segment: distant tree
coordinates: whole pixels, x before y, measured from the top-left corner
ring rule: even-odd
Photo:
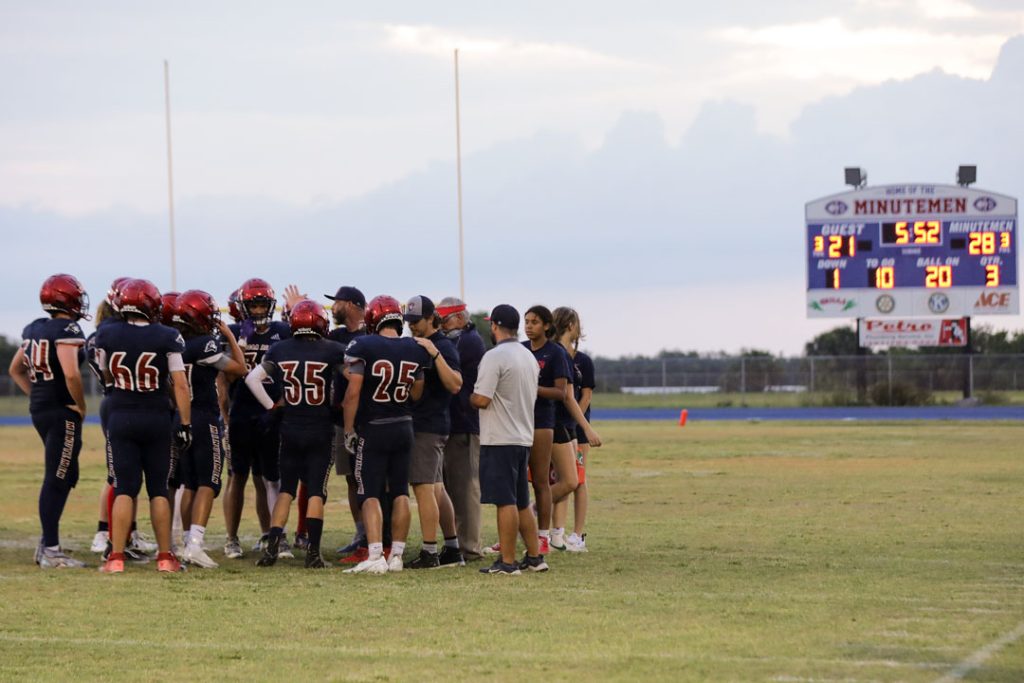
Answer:
[[[818,335],[805,345],[805,356],[829,356],[856,355],[858,351],[858,335],[856,330],[843,326],[825,332]]]
[[[478,311],[470,314],[471,319],[484,343],[485,349],[490,349],[493,345],[490,336],[490,323],[486,319],[489,314],[487,311]]]
[[[20,345],[14,340],[8,339],[6,336],[0,335],[0,374],[7,374],[11,362]]]
[[[974,353],[991,354],[1017,354],[1024,353],[1024,331],[1011,332],[1007,331],[994,332],[990,326],[984,325],[971,328],[971,343]]]

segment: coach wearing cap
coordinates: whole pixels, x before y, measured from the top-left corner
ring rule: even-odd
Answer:
[[[482,573],[503,574],[519,574],[521,568],[542,572],[548,568],[539,552],[536,521],[530,509],[529,488],[527,480],[527,465],[534,432],[533,407],[538,384],[539,367],[531,352],[516,341],[520,317],[515,308],[503,303],[494,308],[489,318],[494,347],[485,353],[479,365],[477,381],[470,399],[471,404],[480,410],[480,477],[482,502],[496,505],[501,556],[489,567],[482,569]],[[521,534],[528,552],[521,565],[516,564],[515,552],[517,531]]]
[[[458,394],[452,397],[450,404],[450,435],[445,447],[443,473],[445,486],[454,508],[459,543],[466,561],[482,558],[481,532],[480,482],[479,477],[480,428],[479,413],[469,402],[476,382],[479,363],[486,348],[468,313],[466,303],[457,297],[447,297],[438,302],[437,309],[444,333],[456,346],[459,356],[463,382]]]

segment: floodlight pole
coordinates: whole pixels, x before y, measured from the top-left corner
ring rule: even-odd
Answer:
[[[168,61],[164,59],[165,103],[166,135],[167,143],[168,183],[169,211],[169,227],[171,274],[171,290],[177,290],[176,279],[176,250],[174,204],[173,181],[172,139],[171,128],[170,105],[169,74],[169,66]]]
[[[462,194],[461,149],[460,93],[458,51],[457,47],[454,51],[455,108],[457,165],[457,204],[458,226],[459,256],[459,270],[460,298],[465,301],[464,250],[464,240]]]

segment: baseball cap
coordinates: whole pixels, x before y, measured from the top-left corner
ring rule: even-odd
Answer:
[[[466,303],[457,297],[444,297],[437,305],[436,310],[437,314],[444,318],[454,314],[466,311],[467,307]]]
[[[520,318],[518,311],[513,306],[506,304],[500,304],[493,309],[487,320],[507,329],[514,330],[518,330]]]
[[[325,293],[325,297],[332,300],[345,301],[351,302],[361,308],[365,308],[366,302],[364,295],[359,289],[351,286],[340,286],[334,296]]]
[[[411,298],[406,305],[405,309],[404,318],[406,322],[414,323],[419,321],[424,318],[429,318],[433,316],[435,312],[435,307],[433,302],[427,296],[419,295]]]

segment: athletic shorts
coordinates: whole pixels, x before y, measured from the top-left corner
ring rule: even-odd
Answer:
[[[115,495],[137,496],[141,489],[143,476],[149,498],[168,497],[168,479],[171,467],[172,422],[168,411],[123,410],[111,412],[108,423],[111,465],[114,476]]]
[[[425,432],[414,433],[414,440],[411,458],[409,483],[415,485],[443,482],[444,449],[448,439],[447,435],[434,434]]]
[[[385,493],[392,498],[408,495],[409,469],[414,437],[411,419],[406,421],[366,425],[360,428],[358,439],[353,472],[357,486],[357,496],[361,505],[368,498],[384,499]]]
[[[579,445],[589,444],[589,441],[584,430],[581,426],[577,425],[575,430],[576,439]]]
[[[281,493],[286,493],[294,497],[300,480],[305,484],[309,496],[318,496],[327,501],[329,475],[334,463],[332,452],[333,430],[328,426],[323,427],[306,424],[287,425],[283,424],[280,430],[280,453]]]
[[[192,417],[192,446],[184,453],[178,455],[177,472],[177,481],[193,492],[202,486],[213,489],[215,498],[221,490],[223,465],[223,441],[218,416],[193,412]]]
[[[480,445],[480,467],[481,503],[493,504],[499,506],[514,505],[520,510],[528,508],[530,504],[527,476],[527,465],[529,458],[530,448],[526,446],[506,445],[487,446]]]
[[[78,413],[64,406],[59,406],[54,408],[32,412],[32,422],[44,445],[45,460],[44,480],[58,483],[70,489],[76,486],[79,476],[79,456],[82,445],[82,418]]]
[[[276,481],[280,479],[280,474],[278,458],[279,454],[279,428],[278,424],[266,425],[257,417],[240,417],[231,419],[229,432],[231,456],[231,471],[236,474],[248,475],[251,470],[253,476],[257,476],[269,481]]]
[[[554,444],[566,444],[571,442],[575,438],[574,429],[574,424],[563,424],[555,425],[553,441]]]
[[[105,394],[100,400],[99,409],[99,413],[101,430],[105,443],[105,449],[107,456],[107,484],[112,486],[113,480],[113,474],[110,463],[110,453],[109,440],[107,436],[107,424],[109,417],[109,403],[108,398]]]
[[[344,428],[334,424],[333,431],[332,451],[337,475],[349,477],[353,474],[354,459],[354,455],[347,452],[344,446]]]

